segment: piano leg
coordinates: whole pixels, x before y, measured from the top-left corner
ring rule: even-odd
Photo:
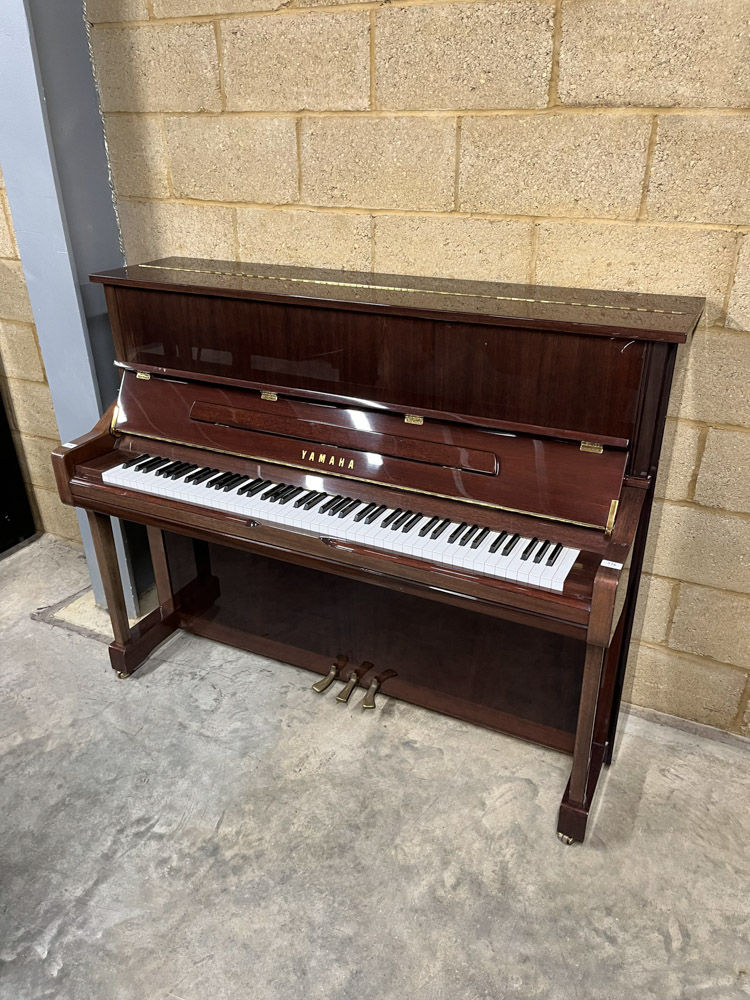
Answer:
[[[604,757],[605,747],[594,742],[594,731],[600,692],[605,649],[592,643],[587,643],[586,653],[571,775],[561,803],[558,824],[558,834],[563,842],[583,841],[590,809]]]
[[[111,665],[121,679],[133,673],[157,646],[174,632],[177,627],[176,617],[171,611],[160,606],[133,626],[129,626],[120,577],[113,533],[109,516],[89,511],[88,517],[113,631],[114,640],[109,647]]]

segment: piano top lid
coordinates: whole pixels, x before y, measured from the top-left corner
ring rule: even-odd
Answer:
[[[705,299],[693,296],[675,296],[412,276],[176,257],[91,274],[92,281],[106,284],[266,301],[297,302],[336,308],[448,318],[459,317],[465,322],[475,315],[477,322],[614,337],[684,343],[696,328],[704,309]]]

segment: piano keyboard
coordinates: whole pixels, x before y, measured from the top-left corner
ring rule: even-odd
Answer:
[[[541,537],[523,537],[513,532],[492,530],[467,520],[460,522],[425,515],[416,510],[395,508],[342,495],[333,495],[277,481],[260,479],[143,453],[103,473],[104,483],[267,522],[287,528],[316,532],[321,536],[358,544],[509,581],[560,592],[580,551]]]

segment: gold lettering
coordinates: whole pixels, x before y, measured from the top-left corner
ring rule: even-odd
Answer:
[[[335,465],[335,456],[331,456],[329,460],[329,465]]]
[[[343,467],[345,464],[345,460],[346,459],[342,458],[340,459],[339,460],[339,467]]]
[[[325,463],[327,457],[325,453],[318,453],[317,462],[320,463]]]
[[[354,464],[353,460],[349,460],[348,467],[346,468],[350,469],[354,469]]]
[[[308,453],[306,449],[303,449],[302,452],[302,459],[304,460],[306,457]]]

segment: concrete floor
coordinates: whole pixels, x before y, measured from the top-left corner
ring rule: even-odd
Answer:
[[[720,1000],[750,996],[750,756],[746,742],[710,739],[630,715],[584,846],[562,847],[555,835],[556,810],[568,775],[569,758],[392,701],[370,714],[312,694],[307,673],[196,638],[177,635],[139,676],[120,683],[110,670],[105,645],[79,616],[71,627],[31,616],[81,591],[88,583],[83,557],[75,548],[44,538],[0,561],[0,997],[4,1000],[164,1000],[356,1000],[500,1000],[531,997],[553,1000]]]

